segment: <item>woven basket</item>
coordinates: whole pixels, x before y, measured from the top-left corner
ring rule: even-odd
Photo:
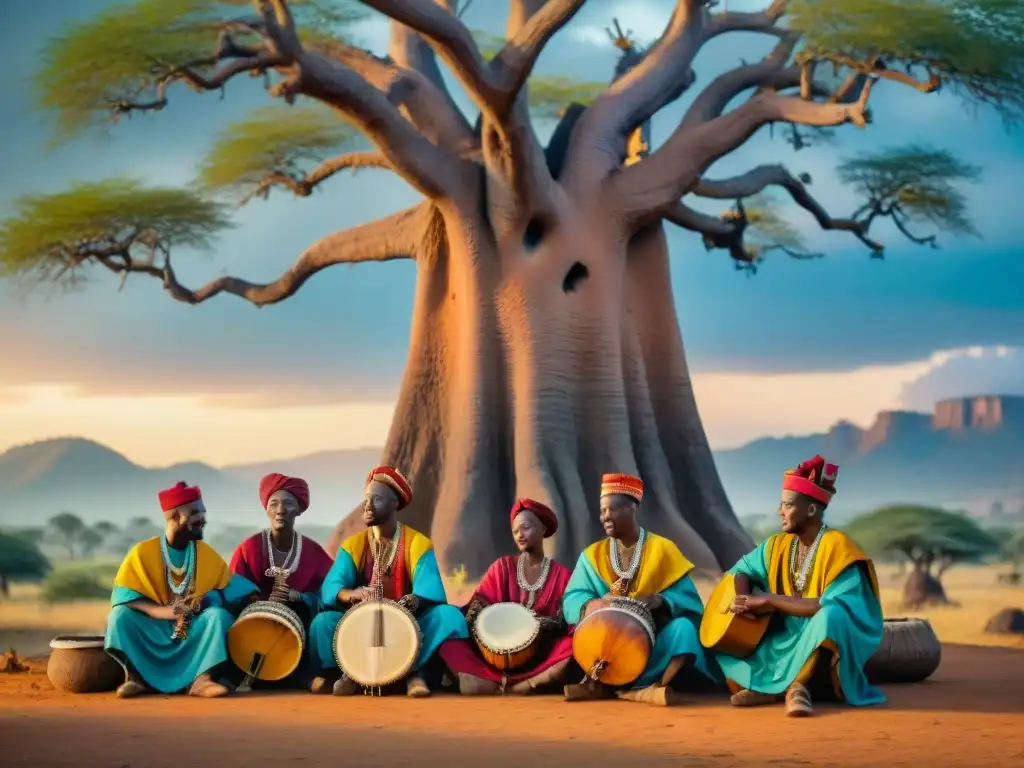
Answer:
[[[884,620],[883,638],[878,648],[865,667],[866,675],[871,683],[910,683],[923,681],[936,671],[941,661],[941,645],[928,620],[913,618],[897,618]]]
[[[100,636],[60,636],[51,641],[50,646],[52,650],[47,666],[47,675],[51,683],[59,690],[71,693],[89,693],[113,691],[125,680],[125,673],[120,664],[104,650],[104,638]]]

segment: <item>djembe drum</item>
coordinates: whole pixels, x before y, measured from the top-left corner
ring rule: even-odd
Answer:
[[[596,605],[576,627],[573,639],[573,657],[591,680],[610,686],[624,686],[632,683],[640,677],[647,665],[656,637],[655,626],[650,609],[644,601],[626,597],[610,597],[594,601]]]
[[[334,639],[335,658],[342,671],[351,679],[374,693],[380,694],[383,688],[401,680],[411,671],[419,653],[422,641],[420,629],[412,613],[396,601],[378,597],[356,605],[348,610],[337,626]]]
[[[700,642],[705,648],[739,658],[743,658],[752,654],[760,643],[768,627],[770,618],[768,614],[752,617],[731,613],[730,608],[736,596],[735,577],[727,572],[709,596],[701,623],[699,633]]]
[[[540,636],[540,622],[534,613],[519,603],[504,602],[488,605],[480,611],[473,628],[474,639],[484,660],[493,667],[503,672],[519,668],[529,663],[537,652]]]
[[[246,673],[246,680],[278,681],[287,677],[297,669],[301,661],[305,645],[305,634],[303,624],[298,614],[285,603],[272,600],[253,602],[243,610],[229,631],[227,637],[228,654],[234,664]]]

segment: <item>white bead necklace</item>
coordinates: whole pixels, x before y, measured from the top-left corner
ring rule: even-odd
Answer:
[[[298,531],[293,531],[293,535],[291,545],[281,565],[277,566],[275,562],[272,535],[269,528],[264,531],[268,555],[269,568],[264,572],[267,577],[274,577],[280,574],[287,578],[295,569],[301,558],[302,538]]]
[[[165,536],[160,536],[162,558],[165,566],[165,577],[169,588],[173,595],[181,597],[188,591],[194,579],[196,567],[196,546],[194,541],[190,541],[186,546],[184,563],[181,569],[176,568],[173,564],[170,556],[169,547]],[[175,583],[174,576],[175,572],[183,574],[179,583]]]
[[[402,532],[401,524],[398,524],[394,534],[387,547],[382,554],[379,534],[374,537],[371,545],[374,559],[374,569],[381,568],[381,575],[389,574],[396,556],[398,544]]]
[[[801,595],[806,589],[808,580],[820,542],[827,527],[823,524],[806,553],[798,571],[797,568],[797,557],[799,542],[799,537],[794,535],[790,553],[790,573],[796,591]]]
[[[634,577],[639,566],[645,541],[646,533],[645,529],[640,528],[637,542],[636,542],[628,567],[624,570],[622,567],[620,555],[615,540],[612,540],[610,550],[610,559],[612,568],[616,575],[622,580],[631,581]]]
[[[529,583],[526,577],[526,554],[524,553],[519,556],[517,564],[517,582],[519,587],[527,596],[525,607],[531,610],[535,603],[537,595],[544,586],[549,575],[550,567],[550,558],[544,557],[542,561],[540,574],[538,579],[534,584]]]

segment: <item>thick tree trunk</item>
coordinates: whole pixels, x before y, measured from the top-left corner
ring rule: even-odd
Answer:
[[[383,460],[409,473],[415,499],[402,518],[433,537],[443,569],[464,566],[475,579],[499,556],[513,551],[507,513],[516,498],[529,497],[551,504],[560,516],[560,528],[549,549],[558,559],[570,565],[582,549],[602,535],[598,519],[600,475],[610,471],[641,475],[647,487],[641,513],[645,526],[674,540],[699,568],[728,567],[752,545],[726,500],[695,405],[672,298],[664,236],[659,226],[627,246],[597,212],[566,210],[534,251],[517,242],[493,242],[483,223],[438,217],[433,256],[420,258],[409,361]],[[360,525],[358,513],[341,523],[331,548]]]

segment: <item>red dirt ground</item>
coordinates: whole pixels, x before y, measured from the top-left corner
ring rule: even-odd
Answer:
[[[307,694],[252,694],[213,701],[161,696],[121,702],[111,694],[76,696],[56,692],[45,677],[45,660],[32,662],[32,672],[0,676],[0,762],[3,766],[230,767],[262,765],[430,766],[459,765],[519,766],[535,762],[550,765],[623,765],[640,759],[647,766],[923,766],[930,768],[1024,766],[1024,650],[945,645],[942,667],[924,684],[888,687],[889,705],[860,710],[820,704],[812,720],[788,720],[777,707],[736,711],[721,697],[695,697],[692,704],[669,710],[622,702],[565,703],[557,697],[468,699],[439,695],[427,700],[313,697]]]

